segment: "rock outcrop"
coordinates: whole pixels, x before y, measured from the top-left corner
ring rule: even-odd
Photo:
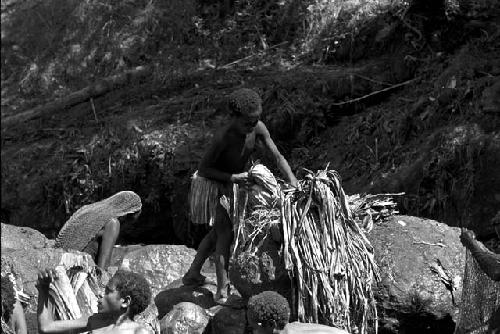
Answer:
[[[45,248],[54,246],[54,241],[47,238],[43,234],[36,230],[28,227],[20,227],[8,224],[1,223],[1,247],[11,249],[38,248]]]
[[[189,268],[194,258],[196,251],[185,246],[179,245],[150,245],[144,246],[125,254],[119,266],[144,275],[150,284],[152,291],[154,297],[166,287],[173,282],[182,278]]]
[[[183,334],[187,333],[194,334],[202,334],[207,332],[205,330],[210,319],[205,310],[205,309],[200,306],[190,302],[180,302],[171,311],[162,318],[160,322],[161,326],[161,334]]]
[[[367,236],[374,248],[375,258],[380,270],[381,280],[376,290],[381,330],[390,333],[418,332],[452,333],[458,312],[462,286],[462,280],[465,257],[465,250],[459,240],[459,229],[450,227],[436,221],[407,216],[395,216],[385,222],[374,226],[373,230]]]
[[[195,304],[204,309],[208,309],[215,306],[214,297],[216,290],[216,286],[208,284],[201,286],[184,286],[180,278],[167,286],[164,290],[157,294],[154,300],[158,310],[159,317],[161,318],[166,314],[172,311],[173,307],[182,302],[187,302]]]

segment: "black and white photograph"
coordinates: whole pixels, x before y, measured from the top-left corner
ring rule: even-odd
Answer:
[[[500,0],[1,0],[1,332],[14,334],[500,334]]]

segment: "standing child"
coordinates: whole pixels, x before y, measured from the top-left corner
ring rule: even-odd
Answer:
[[[205,282],[205,278],[200,272],[203,265],[215,246],[215,261],[217,280],[217,290],[215,298],[217,303],[224,303],[227,299],[228,278],[227,274],[230,252],[230,246],[233,239],[232,223],[227,210],[221,205],[220,200],[223,195],[232,198],[232,184],[238,184],[245,185],[248,181],[247,165],[250,157],[256,147],[256,143],[260,143],[269,150],[286,180],[293,186],[297,186],[297,181],[286,160],[279,151],[263,122],[259,120],[262,112],[262,102],[258,94],[250,89],[239,89],[231,94],[229,98],[229,108],[231,116],[229,123],[217,131],[210,146],[206,152],[192,181],[190,198],[191,216],[194,224],[200,224],[209,223],[213,228],[202,241],[199,246],[197,254],[188,271],[183,278],[183,283],[187,285],[200,285]]]

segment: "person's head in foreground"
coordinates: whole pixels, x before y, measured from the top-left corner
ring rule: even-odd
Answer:
[[[250,298],[248,303],[247,316],[249,324],[254,334],[274,334],[278,333],[285,334],[343,334],[348,333],[343,330],[319,324],[309,323],[289,323],[290,313],[290,308],[287,300],[283,296],[276,292],[272,291],[265,291]]]
[[[228,102],[229,111],[231,112],[232,120],[232,127],[241,134],[246,134],[252,132],[259,120],[262,112],[262,101],[258,93],[251,89],[243,88],[235,91],[229,95]]]
[[[109,281],[105,288],[104,293],[99,300],[98,305],[98,309],[99,313],[110,313],[121,314],[126,313],[129,318],[132,319],[138,314],[144,311],[148,306],[151,299],[151,291],[148,281],[141,275],[130,271],[122,270],[118,270],[115,274]]]
[[[283,296],[276,292],[272,291],[265,291],[261,293],[253,296],[249,299],[248,304],[247,317],[254,334],[270,334],[275,333],[275,330],[282,330],[289,321],[290,313],[288,302]]]

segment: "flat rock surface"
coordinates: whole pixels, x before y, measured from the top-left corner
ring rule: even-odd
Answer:
[[[33,228],[16,226],[8,224],[1,223],[1,247],[4,248],[14,249],[37,248],[41,248],[52,247],[54,244],[54,240],[50,240],[41,233]]]
[[[161,334],[183,334],[187,333],[192,334],[198,334],[207,333],[205,331],[210,319],[205,310],[201,306],[188,302],[181,302],[174,306],[174,308],[160,320],[161,330]]]
[[[182,245],[150,245],[141,247],[126,254],[122,260],[120,266],[126,268],[144,275],[151,285],[153,296],[154,297],[167,286],[173,282],[182,278],[189,268],[196,254],[195,250]]]
[[[159,317],[161,318],[172,310],[177,303],[186,302],[195,304],[205,309],[207,309],[215,305],[213,297],[216,291],[216,285],[208,284],[201,286],[186,286],[182,284],[182,280],[178,279],[170,284],[162,291],[158,293],[154,299],[159,312]]]
[[[375,258],[380,270],[381,281],[376,292],[378,302],[383,314],[379,315],[383,321],[399,323],[395,326],[403,326],[401,317],[405,314],[419,313],[437,319],[444,319],[451,316],[455,321],[458,313],[461,294],[465,255],[465,249],[459,241],[460,230],[432,220],[408,216],[394,216],[385,222],[375,225],[373,229],[367,236],[374,248]],[[448,288],[444,283],[446,279],[452,285]]]

